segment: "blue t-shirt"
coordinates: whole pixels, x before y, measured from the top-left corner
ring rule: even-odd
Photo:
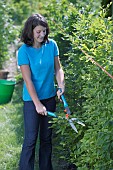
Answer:
[[[49,39],[49,43],[46,43],[39,48],[35,48],[30,46],[28,46],[25,44],[24,44],[19,48],[18,55],[18,64],[19,66],[24,65],[29,65],[31,72],[31,77],[37,93],[38,97],[40,100],[45,99],[52,97],[56,95],[56,91],[54,83],[54,57],[57,57],[59,54],[59,50],[57,45],[55,41],[51,39]],[[23,92],[23,100],[26,101],[30,101],[32,100],[27,89],[25,82],[24,81]]]

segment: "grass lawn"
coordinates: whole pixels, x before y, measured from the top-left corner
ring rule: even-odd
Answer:
[[[18,162],[20,150],[21,150],[22,134],[23,129],[22,124],[23,124],[22,121],[20,112],[21,110],[21,104],[15,104],[11,103],[6,105],[0,106],[0,169],[3,170],[16,170],[18,166]]]
[[[23,103],[20,96],[21,96],[21,86],[16,86],[16,88],[15,88],[12,100],[10,103],[4,105],[0,105],[0,170],[18,170],[18,164],[21,150],[23,139],[23,117],[22,112],[23,114],[22,107],[23,109],[22,105]],[[59,165],[58,160],[55,156],[55,153],[53,149],[53,162],[54,170],[62,170],[63,168]],[[38,170],[38,159],[36,159],[35,170]],[[55,145],[54,143],[53,145]],[[38,147],[37,148],[38,150]]]
[[[17,94],[17,90],[15,90],[13,96],[12,100],[10,103],[2,105],[0,105],[0,170],[16,170],[18,167],[18,162],[21,149],[21,146],[23,138],[23,127],[22,110],[22,103],[20,99],[19,98],[19,91]]]

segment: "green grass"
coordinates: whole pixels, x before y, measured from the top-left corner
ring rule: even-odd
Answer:
[[[17,87],[16,85],[16,87],[13,94],[12,101],[7,104],[1,105],[0,106],[0,170],[16,170],[18,169],[18,165],[21,149],[23,138],[23,127],[22,108],[22,101],[20,98],[20,92],[17,88],[21,89],[21,86]]]
[[[21,108],[21,104],[17,104],[13,105],[12,103],[6,105],[0,106],[0,169],[3,170],[16,170],[18,166],[19,154],[20,154],[22,137],[22,124],[23,124],[21,120],[21,114],[17,114],[20,112]]]
[[[23,113],[22,108],[23,110],[23,104],[22,100],[20,96],[21,96],[22,87],[19,85],[20,86],[16,86],[12,99],[12,100],[10,103],[2,105],[0,105],[0,170],[18,170],[18,166],[20,155],[23,139],[23,133],[24,135],[23,128]],[[60,170],[64,169],[60,165],[57,158],[56,158],[54,146],[57,144],[53,143],[53,164],[54,170]],[[35,170],[38,170],[38,142],[37,144],[37,149],[35,165]],[[54,143],[54,140],[53,141]]]

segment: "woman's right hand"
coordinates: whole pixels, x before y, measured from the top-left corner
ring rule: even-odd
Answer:
[[[43,115],[47,116],[47,111],[45,106],[41,103],[40,103],[36,105],[36,109],[37,113]]]

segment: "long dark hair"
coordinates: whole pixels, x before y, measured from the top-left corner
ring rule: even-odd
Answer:
[[[22,33],[21,37],[21,41],[28,45],[29,46],[33,46],[34,41],[33,34],[33,29],[37,26],[42,25],[40,26],[46,27],[46,34],[42,43],[42,44],[46,42],[46,41],[49,42],[48,40],[49,28],[48,24],[45,18],[40,14],[33,14],[33,15],[29,17],[25,23]]]

